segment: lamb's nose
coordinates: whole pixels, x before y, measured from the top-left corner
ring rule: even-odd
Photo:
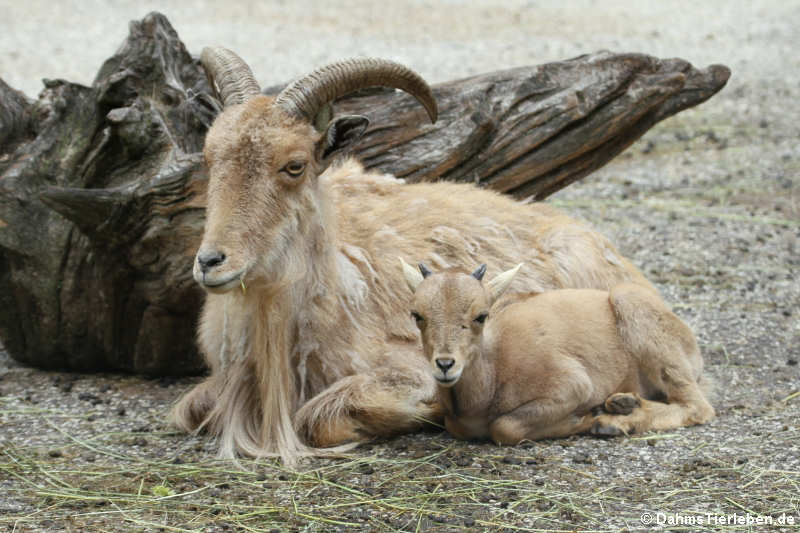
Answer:
[[[443,374],[446,374],[448,370],[454,366],[455,360],[452,358],[437,358],[435,362],[436,362],[437,367],[441,370]]]
[[[214,250],[212,251],[206,251],[198,253],[197,260],[202,272],[206,272],[216,266],[221,264],[225,261],[226,257],[224,253]]]

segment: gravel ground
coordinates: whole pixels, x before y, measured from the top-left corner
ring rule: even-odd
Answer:
[[[350,0],[330,4],[230,1],[221,8],[209,2],[88,2],[0,1],[0,78],[33,96],[43,76],[90,83],[95,71],[127,34],[126,22],[157,8],[168,16],[193,54],[206,44],[222,43],[242,53],[264,86],[283,81],[330,60],[345,56],[382,55],[406,62],[434,82],[496,69],[556,60],[600,49],[683,57],[698,66],[722,62],[734,70],[728,86],[706,104],[665,121],[604,169],[552,197],[549,201],[595,225],[647,274],[696,332],[716,387],[714,402],[719,418],[706,426],[623,439],[572,438],[512,448],[458,442],[436,431],[363,446],[346,458],[309,460],[292,472],[271,461],[244,464],[246,471],[213,460],[213,442],[170,432],[162,421],[171,402],[195,380],[147,380],[134,376],[59,374],[21,367],[0,350],[0,527],[13,531],[296,530],[300,531],[633,530],[665,529],[763,531],[800,529],[800,284],[798,280],[800,229],[800,54],[800,3],[780,1],[730,2],[581,2],[506,1],[500,11],[489,2],[398,2],[388,5]],[[736,523],[749,517],[774,520],[772,525]]]

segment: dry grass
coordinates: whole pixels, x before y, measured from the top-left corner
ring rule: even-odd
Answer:
[[[641,514],[662,512],[693,516],[722,512],[780,517],[783,512],[800,519],[800,468],[760,464],[745,456],[719,452],[729,446],[747,446],[748,439],[762,440],[763,436],[719,440],[719,433],[730,420],[699,428],[606,441],[582,437],[509,448],[455,441],[443,434],[429,433],[368,445],[342,457],[308,459],[296,470],[288,470],[275,460],[244,461],[239,465],[209,459],[209,442],[162,430],[104,431],[88,437],[84,427],[73,434],[74,422],[87,423],[72,410],[31,408],[22,397],[2,397],[2,420],[12,423],[23,421],[51,428],[54,438],[45,445],[6,445],[0,454],[0,480],[5,480],[6,498],[20,506],[20,511],[0,514],[0,522],[11,531],[47,530],[96,531],[331,531],[456,531],[460,530],[509,531],[613,531],[642,529]],[[796,448],[800,427],[794,425],[769,434],[770,448]],[[771,410],[797,409],[796,392],[773,405]]]

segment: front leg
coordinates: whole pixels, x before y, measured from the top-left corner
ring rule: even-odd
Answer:
[[[488,418],[484,417],[461,417],[445,416],[445,427],[448,432],[455,437],[462,440],[467,440],[485,438],[489,436],[489,427]]]
[[[316,447],[331,447],[350,442],[364,442],[376,437],[386,437],[421,429],[426,420],[434,422],[440,420],[442,415],[441,406],[436,400],[436,388],[427,370],[389,368],[384,370],[347,376],[335,382],[305,403],[296,413],[294,422],[296,431],[310,444]]]
[[[549,399],[531,401],[499,417],[492,422],[489,429],[492,440],[499,445],[515,445],[524,440],[538,440],[548,438],[558,438],[584,432],[590,429],[595,418],[589,414],[583,415],[576,415],[575,410],[581,402],[568,402],[563,403]]]

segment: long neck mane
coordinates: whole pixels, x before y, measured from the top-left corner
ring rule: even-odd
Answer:
[[[221,450],[238,448],[251,455],[278,454],[290,465],[297,456],[306,455],[310,451],[295,432],[293,417],[300,405],[316,391],[309,391],[307,365],[310,355],[319,349],[320,331],[315,317],[332,305],[326,295],[333,292],[328,284],[337,278],[334,226],[329,224],[331,206],[325,202],[326,198],[322,195],[317,213],[302,222],[305,226],[295,244],[283,259],[284,273],[278,281],[267,286],[254,285],[227,295],[226,306],[241,310],[240,320],[223,334],[226,340],[221,349],[224,379],[221,396],[225,396],[241,409],[220,408],[219,416],[241,416],[242,420],[226,426],[240,428],[238,433],[222,436]],[[258,414],[247,421],[246,412]],[[242,380],[251,382],[249,387],[241,387]],[[241,339],[250,339],[245,343],[237,343]]]

